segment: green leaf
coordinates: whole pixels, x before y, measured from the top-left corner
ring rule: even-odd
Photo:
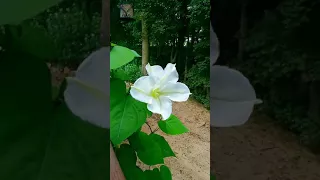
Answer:
[[[216,180],[216,179],[215,175],[210,175],[210,180]]]
[[[136,164],[137,159],[136,154],[133,148],[128,144],[122,144],[119,148],[115,150],[116,155],[120,164],[123,169],[127,169],[124,167],[129,166],[135,166]]]
[[[155,141],[158,143],[161,148],[163,156],[164,157],[168,157],[173,156],[171,157],[176,157],[174,152],[172,150],[170,146],[166,140],[165,139],[165,138],[157,134],[150,134],[150,135],[154,140]]]
[[[100,128],[80,119],[71,113],[65,104],[60,105],[57,109],[53,109],[50,72],[45,62],[42,61],[21,52],[16,52],[12,54],[6,54],[0,62],[0,80],[2,84],[0,91],[1,96],[0,111],[0,167],[0,179],[21,180],[32,180],[36,179],[41,180],[79,180],[94,179],[101,180],[109,178],[109,164],[104,162],[109,162],[109,144],[108,140],[109,134],[108,130]]]
[[[27,0],[29,1],[21,0],[12,0],[8,1],[1,1],[0,4],[0,25],[7,24],[17,24],[24,20],[28,19],[47,9],[52,6],[57,4],[62,0],[45,0],[47,1],[39,0]]]
[[[129,80],[129,77],[124,70],[120,69],[118,69],[113,72],[113,77],[118,79],[126,81],[127,80]]]
[[[162,178],[160,172],[158,168],[154,168],[153,170],[148,170],[144,171],[144,173],[146,176],[148,180],[162,180]]]
[[[155,140],[150,136],[143,132],[139,132],[134,134],[128,138],[131,146],[132,146],[137,153],[138,156],[141,161],[146,164],[149,165],[163,164],[165,162],[164,161],[161,148]]]
[[[126,89],[125,84],[123,81],[116,79],[110,79],[110,116],[111,140],[115,145],[119,144],[126,139],[135,132],[143,125],[146,120],[147,116],[146,110],[148,106],[144,103],[140,102],[136,100],[126,93]]]
[[[70,112],[65,103],[59,106],[55,112],[53,121],[50,125],[51,129],[49,141],[46,148],[45,159],[43,159],[44,164],[42,165],[42,169],[39,175],[39,179],[44,180],[81,180],[92,179],[103,180],[110,177],[110,167],[108,162],[110,161],[110,145],[108,140],[110,135],[109,130],[101,128],[81,119]]]
[[[174,135],[182,134],[188,132],[190,132],[189,131],[176,116],[172,115],[166,120],[162,121],[158,121],[158,125],[161,130],[167,134]]]
[[[22,26],[22,32],[21,36],[16,35],[13,37],[12,48],[21,50],[22,51],[33,55],[41,59],[47,60],[51,60],[57,58],[58,53],[53,41],[53,39],[48,35],[44,29],[42,29],[30,26],[29,24],[23,23]]]
[[[116,69],[130,62],[136,57],[140,57],[136,52],[128,48],[120,46],[113,46],[113,47],[110,53],[110,68],[112,69]]]
[[[160,167],[160,171],[158,168],[154,168],[153,170],[148,170],[144,171],[145,176],[146,174],[147,179],[156,180],[172,180],[172,177],[171,172],[167,166],[163,165]]]
[[[57,97],[58,99],[59,91],[59,87],[57,86],[52,86],[52,98],[54,101]]]
[[[115,152],[120,165],[123,172],[127,180],[135,180],[139,179],[144,180],[145,178],[145,176],[140,168],[136,166],[136,163],[137,159],[136,154],[132,147],[128,144],[122,144],[118,150],[117,148]]]
[[[167,166],[163,165],[160,167],[160,172],[162,180],[172,180],[172,175],[170,170]]]
[[[149,110],[147,108],[147,116],[148,118],[152,116],[154,114]]]
[[[134,53],[135,57],[141,57],[136,51],[132,50],[130,50]]]

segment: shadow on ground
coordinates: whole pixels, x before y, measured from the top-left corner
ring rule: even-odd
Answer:
[[[318,157],[311,153],[298,143],[297,138],[274,125],[271,120],[264,116],[255,116],[244,126],[233,128],[211,128],[211,169],[217,176],[217,180],[320,180],[320,165]]]

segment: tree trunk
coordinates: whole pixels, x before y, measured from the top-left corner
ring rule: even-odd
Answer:
[[[100,32],[100,43],[102,47],[109,47],[110,45],[110,0],[102,0],[102,14]],[[125,180],[125,178],[121,169],[118,161],[113,150],[111,143],[110,144],[110,179],[115,180]]]
[[[148,64],[149,60],[149,41],[147,25],[146,21],[143,17],[141,21],[142,25],[142,65],[141,70],[143,75],[146,75],[147,73],[145,67]]]
[[[102,15],[100,31],[100,43],[102,47],[105,47],[110,46],[110,11],[109,13],[110,7],[110,0],[102,0]]]
[[[247,26],[247,24],[246,9],[247,3],[245,2],[242,3],[241,12],[240,29],[239,40],[238,55],[238,59],[241,63],[243,59],[243,58],[245,42]]]

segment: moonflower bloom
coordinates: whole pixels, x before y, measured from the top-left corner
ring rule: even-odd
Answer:
[[[75,77],[67,77],[67,86],[64,95],[65,101],[68,107],[72,112],[74,114],[82,119],[100,127],[105,128],[109,128],[109,116],[107,112],[108,111],[109,93],[109,85],[108,81],[110,76],[108,70],[109,57],[110,47],[104,47],[99,49],[91,54],[81,63],[76,72]]]
[[[211,60],[210,79],[210,106],[211,112],[210,119],[210,125],[214,127],[227,127],[238,126],[242,125],[248,121],[253,111],[254,105],[262,103],[261,100],[256,98],[256,94],[254,88],[246,77],[240,72],[234,69],[225,66],[213,65],[215,64],[220,53],[219,45],[219,41],[216,34],[213,29],[211,24],[210,30],[211,36],[210,48],[211,46],[210,55]]]
[[[168,63],[164,70],[160,65],[149,66],[151,65],[149,64],[146,65],[146,69],[149,76],[143,76],[136,80],[131,88],[130,92],[131,96],[137,100],[142,102],[147,103],[147,108],[152,112],[157,114],[161,114],[163,121],[169,118],[172,112],[172,101],[179,102],[187,101],[191,93],[189,89],[185,84],[178,82],[178,77],[179,79],[178,73],[174,64]]]

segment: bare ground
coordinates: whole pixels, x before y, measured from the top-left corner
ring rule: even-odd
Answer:
[[[171,157],[165,159],[165,164],[170,168],[173,175],[173,180],[209,180],[210,178],[210,112],[201,105],[194,101],[190,100],[182,103],[175,103],[173,106],[173,114],[177,116],[184,124],[190,131],[190,132],[180,135],[173,136],[169,136],[161,132],[161,130],[157,131],[157,133],[165,137],[168,142],[175,153],[177,158]],[[148,120],[148,124],[150,125],[153,130],[157,128],[156,119],[155,115]],[[148,126],[144,126],[142,131],[149,132],[150,131]]]
[[[211,131],[211,161],[212,165],[211,169],[217,174],[217,179],[222,180],[295,180],[320,180],[320,166],[318,157],[311,153],[298,143],[297,138],[274,125],[271,120],[264,116],[255,116],[244,126],[233,128],[212,128]]]
[[[158,131],[157,133],[165,136],[172,148],[177,153],[177,158],[166,158],[166,164],[172,169],[173,180],[208,180],[210,170],[216,174],[218,180],[320,180],[320,167],[319,158],[300,145],[295,136],[274,125],[270,119],[262,115],[253,117],[247,124],[240,127],[232,128],[211,128],[211,148],[210,150],[209,127],[209,123],[210,113],[200,104],[194,101],[187,102],[174,104],[173,111],[190,130],[190,132],[183,135],[173,136],[167,136]],[[154,116],[147,122],[151,123],[152,129],[156,128]],[[146,126],[143,131],[149,132],[149,128]],[[209,158],[209,153],[211,149],[211,158]],[[211,160],[211,169],[209,160]]]

